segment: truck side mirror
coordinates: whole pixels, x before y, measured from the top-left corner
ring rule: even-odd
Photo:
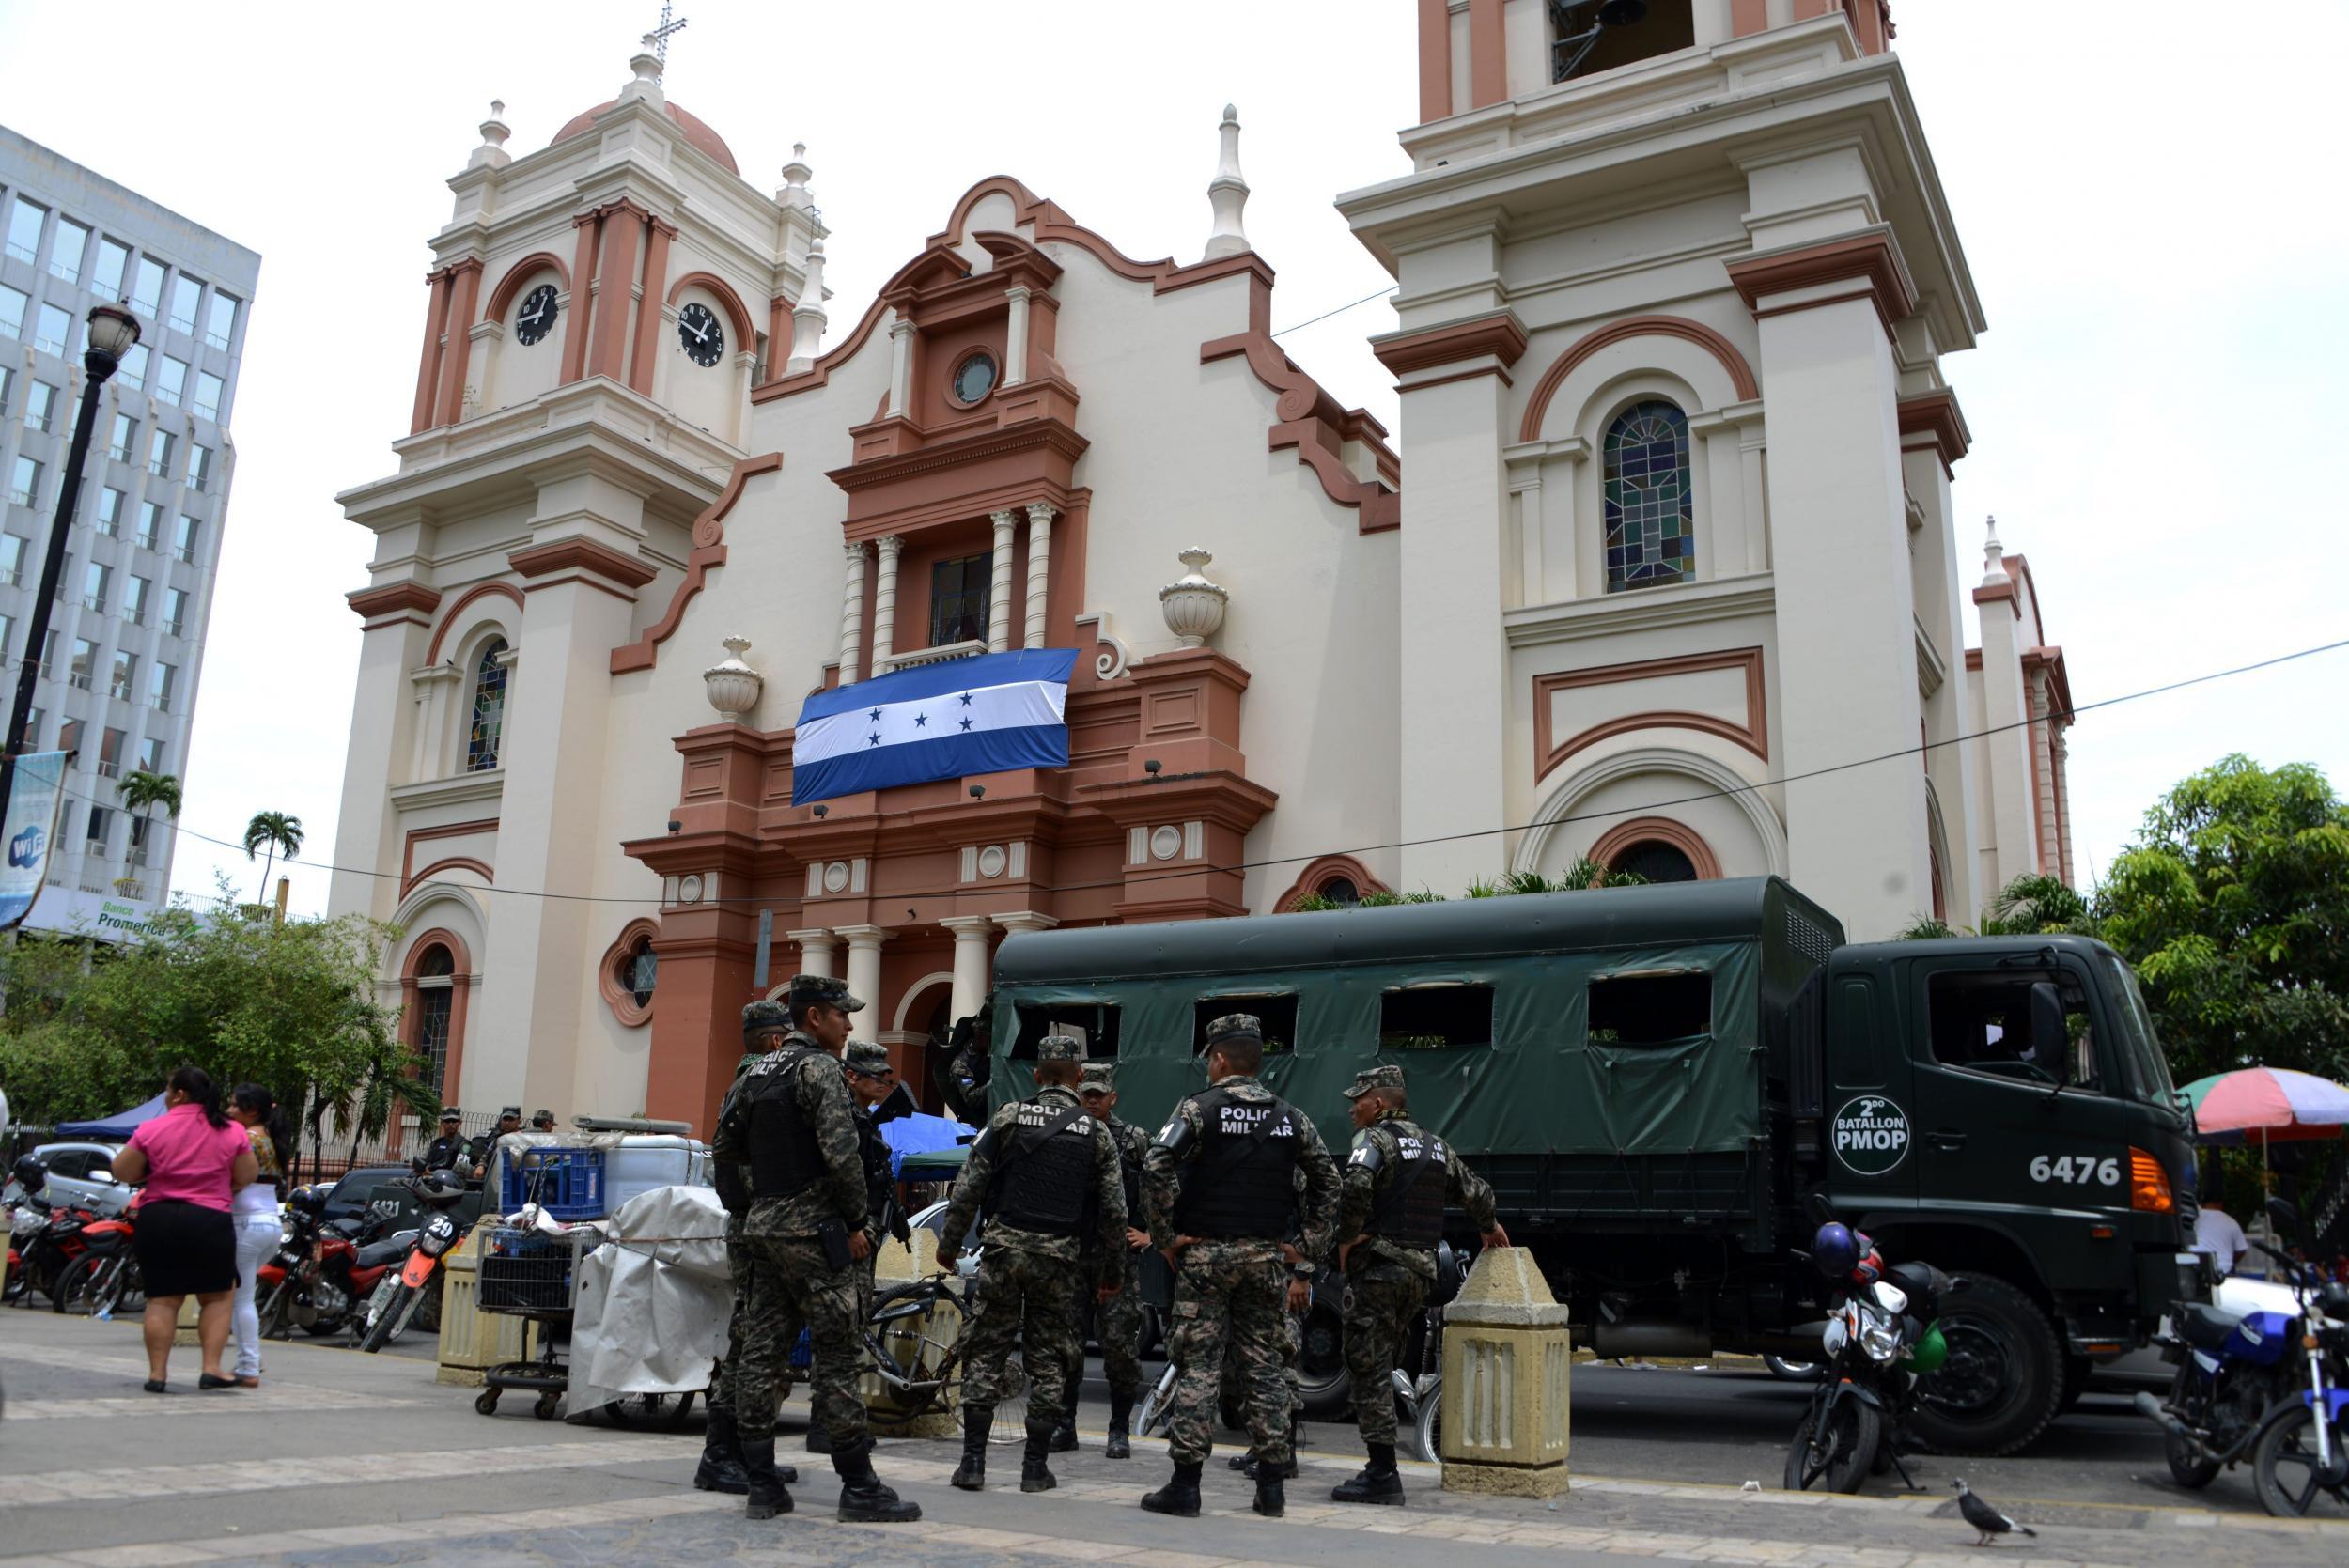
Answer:
[[[2030,985],[2029,1008],[2033,1061],[2052,1074],[2059,1085],[2069,1080],[2070,1045],[2063,1004],[2058,987],[2052,982],[2041,981]]]

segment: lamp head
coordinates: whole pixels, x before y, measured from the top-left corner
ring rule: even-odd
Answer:
[[[87,349],[117,363],[139,340],[142,334],[139,323],[131,312],[118,306],[101,303],[92,307],[87,317]]]
[[[667,831],[672,835],[677,835],[681,831],[681,821],[675,819],[670,819],[667,823]]]
[[[818,820],[828,816],[828,806],[819,803],[813,807],[813,814]]]
[[[1159,759],[1152,758],[1145,760],[1143,764],[1145,773],[1155,778],[1162,771],[1162,764]]]
[[[986,791],[983,784],[972,784],[967,787],[970,798],[976,800],[984,799]]]

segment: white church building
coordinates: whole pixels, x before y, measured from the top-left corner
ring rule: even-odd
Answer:
[[[738,1008],[799,970],[845,974],[926,1104],[947,1025],[985,996],[992,943],[1011,930],[1272,912],[1300,898],[1467,885],[1590,858],[1659,878],[1781,874],[1872,937],[1932,913],[1963,925],[2015,875],[2071,872],[2064,781],[2065,671],[2023,557],[1961,542],[1949,480],[1970,438],[1942,364],[1985,326],[1879,0],[1659,0],[1624,27],[1538,0],[1419,0],[1420,101],[1397,179],[1337,198],[1360,240],[1395,276],[1398,326],[1372,342],[1401,387],[1401,440],[1332,399],[1271,337],[1273,272],[1245,236],[1238,118],[1226,110],[1199,257],[1140,261],[1015,178],[981,179],[852,320],[827,303],[821,224],[799,157],[771,195],[744,178],[718,132],[666,99],[648,52],[620,92],[519,157],[492,110],[434,249],[412,419],[394,471],[338,498],[374,538],[336,856],[333,908],[397,923],[385,985],[447,1098],[708,1121],[739,1052]],[[793,722],[810,692],[975,653],[1076,647],[1067,763],[792,804]]]

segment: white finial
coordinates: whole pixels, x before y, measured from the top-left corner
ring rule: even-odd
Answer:
[[[1178,552],[1178,558],[1188,568],[1184,576],[1160,590],[1162,616],[1170,631],[1175,634],[1181,646],[1189,648],[1200,647],[1223,623],[1229,597],[1228,590],[1206,579],[1203,568],[1214,559],[1209,551],[1196,546]]]
[[[814,172],[805,161],[806,145],[802,142],[793,144],[791,160],[782,167],[784,189],[777,193],[776,199],[781,206],[808,210],[813,201],[806,186]]]
[[[633,77],[618,95],[621,100],[639,99],[659,106],[665,101],[661,83],[661,62],[657,50],[657,40],[652,33],[642,36],[640,51],[630,58],[630,64]]]
[[[490,116],[477,127],[483,141],[474,150],[469,160],[468,167],[501,166],[510,160],[510,155],[503,149],[510,134],[510,128],[502,120],[506,106],[503,101],[493,101],[490,106]]]
[[[1984,586],[1995,585],[2004,582],[2008,576],[2003,566],[2003,548],[1998,536],[1995,514],[1986,519],[1987,536],[1984,551]]]
[[[793,338],[786,373],[797,374],[812,368],[820,350],[821,338],[829,318],[823,304],[825,256],[823,237],[819,232],[810,241],[802,291],[793,309]]]
[[[1251,191],[1240,169],[1238,150],[1240,125],[1235,105],[1226,104],[1220,129],[1221,146],[1217,170],[1207,190],[1214,219],[1203,260],[1246,253],[1252,249],[1243,228],[1242,214]]]

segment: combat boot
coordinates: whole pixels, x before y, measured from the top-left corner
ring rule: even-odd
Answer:
[[[986,1456],[993,1410],[967,1406],[964,1411],[964,1444],[961,1461],[952,1475],[950,1483],[955,1488],[976,1492],[984,1489]]]
[[[793,1501],[775,1467],[773,1440],[770,1434],[763,1437],[743,1439],[740,1444],[747,1496],[745,1516],[751,1520],[764,1520],[793,1512]]]
[[[1184,1464],[1179,1462],[1174,1465],[1173,1475],[1163,1487],[1143,1497],[1140,1507],[1148,1512],[1182,1517],[1197,1517],[1200,1511],[1200,1484],[1201,1464]]]
[[[739,1453],[739,1436],[732,1411],[711,1410],[708,1418],[703,1453],[692,1483],[696,1489],[740,1495],[749,1492],[749,1482]]]
[[[835,1518],[847,1522],[911,1522],[923,1517],[919,1504],[902,1499],[877,1477],[870,1460],[871,1444],[869,1439],[851,1454],[833,1451],[833,1467],[843,1481]]]
[[[804,1437],[804,1447],[806,1452],[817,1454],[828,1454],[832,1452],[832,1443],[820,1419],[811,1412],[810,1423]]]
[[[1073,1406],[1063,1417],[1050,1436],[1049,1452],[1075,1452],[1080,1446],[1075,1428]]]
[[[1103,1456],[1110,1459],[1123,1460],[1130,1457],[1129,1430],[1134,1399],[1130,1393],[1113,1393],[1111,1398],[1110,1425]]]
[[[1368,1465],[1353,1478],[1332,1489],[1331,1495],[1333,1501],[1400,1506],[1405,1502],[1404,1489],[1395,1465],[1394,1447],[1392,1443],[1369,1444],[1370,1460]]]
[[[1020,1490],[1024,1493],[1038,1493],[1053,1489],[1058,1483],[1048,1466],[1048,1455],[1056,1446],[1057,1428],[1031,1423],[1028,1427],[1020,1480]]]
[[[1278,1478],[1260,1476],[1256,1483],[1253,1510],[1263,1516],[1278,1518],[1284,1514],[1284,1482]]]

